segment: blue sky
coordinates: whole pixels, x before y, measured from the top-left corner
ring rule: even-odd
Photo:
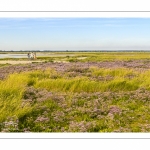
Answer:
[[[0,50],[150,50],[150,18],[0,18]]]

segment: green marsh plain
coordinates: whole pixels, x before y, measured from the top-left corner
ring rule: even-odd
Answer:
[[[1,62],[7,59],[0,59],[0,132],[149,132],[150,130],[150,52],[46,52],[42,55],[37,57],[38,63],[35,59],[29,64],[20,64],[21,61],[31,61],[26,58],[7,58],[11,63],[1,64]],[[16,61],[19,63],[12,66],[11,61]]]

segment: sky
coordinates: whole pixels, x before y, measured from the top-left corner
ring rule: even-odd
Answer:
[[[0,50],[150,50],[150,18],[0,18]]]

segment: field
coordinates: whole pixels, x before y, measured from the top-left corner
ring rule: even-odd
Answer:
[[[40,53],[36,60],[29,60],[26,58],[11,58],[0,59],[0,132],[149,132],[150,130],[150,65],[150,52],[45,52],[42,56]]]

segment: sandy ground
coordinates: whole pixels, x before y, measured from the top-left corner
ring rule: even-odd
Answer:
[[[46,62],[44,61],[24,61],[16,60],[18,61],[7,60],[3,60],[5,61],[0,61],[0,64],[26,64],[35,63],[38,62],[36,63],[42,62]],[[63,61],[53,61],[56,63],[67,63],[69,62]]]
[[[34,63],[39,62],[44,62],[42,61],[19,61],[21,60],[16,61],[8,60],[3,60],[5,61],[0,61],[0,64],[26,64],[34,62]]]
[[[78,59],[80,60],[88,58],[86,57],[79,57]]]

